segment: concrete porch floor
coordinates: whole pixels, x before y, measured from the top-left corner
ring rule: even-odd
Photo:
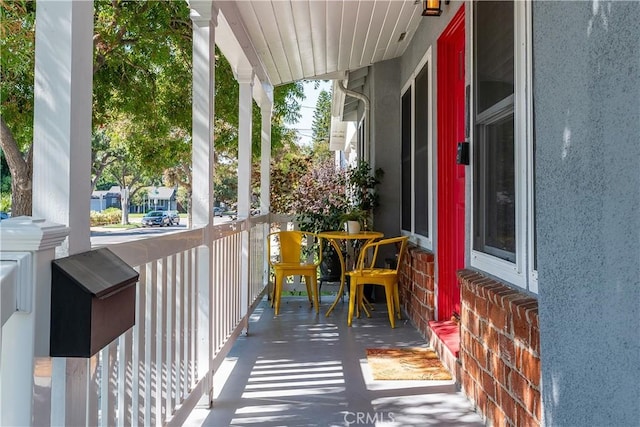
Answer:
[[[347,327],[348,302],[339,303],[329,318],[324,314],[332,300],[333,296],[323,296],[320,315],[316,315],[305,298],[283,297],[280,315],[276,318],[265,297],[251,318],[248,336],[239,338],[215,378],[215,398],[213,410],[196,409],[184,425],[191,426],[305,426],[484,426],[482,419],[452,381],[373,381],[366,359],[366,348],[397,347],[426,347],[427,343],[407,320],[397,321],[395,330],[390,328],[385,304],[376,304],[371,318],[354,319],[352,328]]]

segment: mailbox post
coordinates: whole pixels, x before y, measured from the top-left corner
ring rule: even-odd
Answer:
[[[34,380],[34,357],[46,357],[49,352],[50,302],[50,262],[55,258],[55,248],[59,246],[68,235],[69,229],[63,225],[30,217],[22,216],[3,220],[0,224],[0,256],[4,262],[15,263],[17,268],[16,287],[13,293],[16,299],[11,304],[15,310],[4,324],[0,344],[0,375],[2,379],[0,383],[0,425],[32,425],[32,419]]]

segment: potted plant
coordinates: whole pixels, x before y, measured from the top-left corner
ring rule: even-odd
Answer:
[[[347,232],[351,234],[355,234],[359,233],[367,219],[368,215],[366,211],[356,208],[341,215],[340,218],[341,224],[343,224]]]

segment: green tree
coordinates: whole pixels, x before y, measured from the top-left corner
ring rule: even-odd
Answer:
[[[168,174],[183,185],[190,183],[191,143],[191,115],[192,33],[187,2],[99,0],[94,3],[93,126],[93,183],[97,182],[104,171],[119,159],[110,145],[118,131],[118,121],[124,116],[136,123],[135,131],[126,142],[127,158],[135,161],[147,176],[161,177],[165,171],[174,169]],[[31,157],[33,130],[34,28],[36,3],[28,1],[0,1],[0,74],[0,142],[12,175],[13,214],[31,214]],[[231,68],[220,54],[216,63],[216,114],[215,122],[216,150],[230,156],[237,153],[238,91]],[[296,83],[274,88],[272,144],[274,150],[293,137],[284,125],[299,117],[300,101],[303,96],[301,83]],[[260,114],[254,114],[253,152],[259,154],[260,136]],[[111,135],[109,141],[102,138],[99,133]]]
[[[324,90],[322,90],[319,94],[317,99],[312,122],[312,142],[315,143],[324,142],[328,143],[329,141],[331,121],[331,93]]]
[[[332,157],[332,153],[329,149],[330,132],[331,124],[331,92],[322,90],[319,94],[317,99],[312,122],[312,151],[318,162],[322,162]]]
[[[35,19],[35,2],[21,1],[8,1],[0,0],[0,143],[11,175],[12,203],[12,215],[31,214],[31,187],[32,159],[31,144],[33,137],[33,90],[35,33],[34,29]]]
[[[132,149],[144,143],[141,139],[147,134],[139,129],[139,123],[127,115],[115,118],[110,125],[109,130],[103,137],[112,151],[114,158],[104,169],[105,178],[117,183],[123,191],[121,200],[122,208],[121,224],[128,224],[129,201],[141,190],[152,183],[153,179],[147,172],[142,163],[140,154]]]
[[[299,184],[300,180],[308,171],[311,166],[310,157],[295,144],[287,144],[274,155],[271,161],[270,169],[271,177],[271,186],[270,203],[272,212],[284,214],[292,214],[295,201],[295,192]]]

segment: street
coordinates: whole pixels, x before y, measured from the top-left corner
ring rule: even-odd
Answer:
[[[154,235],[172,233],[186,230],[188,223],[186,218],[181,218],[180,225],[165,227],[156,227],[124,228],[117,228],[95,227],[91,227],[91,244],[92,248],[96,248],[130,241],[150,237]],[[225,223],[231,221],[231,217],[227,216],[221,217],[214,217],[214,224]],[[133,219],[131,223],[140,222],[140,219]]]

